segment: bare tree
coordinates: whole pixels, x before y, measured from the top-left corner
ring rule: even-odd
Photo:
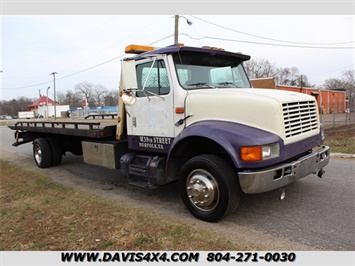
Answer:
[[[82,101],[83,99],[80,92],[73,92],[72,90],[68,90],[66,93],[62,93],[62,92],[57,93],[57,98],[60,103],[64,105],[68,105],[72,107],[77,107],[82,105]]]
[[[106,94],[105,99],[105,106],[117,106],[118,104],[118,90],[114,90],[110,91]]]
[[[65,104],[65,93],[63,92],[57,92],[56,95],[57,103],[62,104],[62,105]]]
[[[281,67],[277,69],[277,74],[276,76],[277,80],[277,84],[280,85],[296,86],[298,78],[298,74],[299,72],[298,68],[294,67],[290,68],[289,67],[283,68]]]
[[[93,93],[93,89],[94,85],[88,82],[83,82],[76,85],[75,84],[74,90],[84,96],[84,98],[89,105],[95,105],[95,103],[93,101],[93,96],[92,98]]]
[[[346,82],[346,86],[344,86],[346,90],[349,103],[349,108],[351,111],[355,111],[355,74],[355,70],[347,70],[349,71],[345,71],[343,75],[343,80],[347,81]]]
[[[354,90],[355,84],[355,70],[348,70],[343,72],[342,80],[345,82],[345,86],[344,86],[347,91]]]
[[[309,87],[313,86],[309,83],[308,76],[302,75],[297,67],[287,67],[285,68],[281,67],[277,67],[268,60],[262,58],[260,59],[252,59],[248,61],[244,64],[246,70],[250,78],[254,79],[272,77],[276,77],[276,85],[284,85],[304,87]]]
[[[322,89],[330,90],[337,89],[345,89],[344,86],[345,85],[343,81],[340,79],[334,78],[330,78],[332,79],[327,79],[324,83],[322,87]]]
[[[297,86],[298,87],[314,87],[314,85],[310,84],[309,80],[307,76],[300,73],[299,69],[296,67],[289,67],[283,68],[281,67],[277,69],[276,79],[277,85]]]
[[[346,70],[348,71],[344,71],[342,76],[340,77],[342,78],[333,78],[326,80],[323,86],[321,86],[321,89],[334,90],[342,90],[346,91],[346,95],[348,99],[349,105],[349,107],[352,111],[355,110],[355,70]]]
[[[277,70],[273,64],[272,64],[266,59],[260,58],[262,59],[252,59],[248,61],[244,64],[246,70],[250,78],[254,79],[261,78],[273,77],[277,74]]]
[[[96,106],[103,106],[105,102],[105,96],[108,92],[108,91],[103,85],[99,84],[93,86],[93,93],[92,95],[95,102]]]

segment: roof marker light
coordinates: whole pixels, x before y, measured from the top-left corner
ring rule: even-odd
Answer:
[[[150,51],[157,49],[157,48],[152,46],[138,45],[132,44],[125,47],[125,53],[129,53],[138,54]]]
[[[203,46],[202,48],[207,49],[221,51],[225,51],[225,49],[216,47],[207,46]]]

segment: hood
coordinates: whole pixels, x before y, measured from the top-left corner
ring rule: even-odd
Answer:
[[[199,121],[208,120],[218,120],[241,123],[252,127],[256,127],[276,134],[286,141],[284,113],[285,105],[303,102],[315,102],[314,97],[304,94],[299,93],[275,90],[259,89],[206,89],[204,90],[189,91],[185,105],[186,115],[192,114],[192,117],[186,120],[186,126]],[[314,135],[314,131],[308,134]],[[297,137],[291,140],[297,141]],[[318,123],[318,115],[316,119]]]

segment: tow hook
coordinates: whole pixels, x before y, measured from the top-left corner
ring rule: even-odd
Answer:
[[[319,178],[322,178],[325,173],[325,172],[322,167],[318,172],[317,175]]]
[[[285,199],[286,195],[286,192],[284,188],[280,188],[279,191],[278,195],[279,199],[280,201],[281,199],[281,201]]]

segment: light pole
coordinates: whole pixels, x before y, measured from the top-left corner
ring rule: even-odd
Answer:
[[[179,31],[178,33],[179,23],[179,18],[184,18],[189,26],[191,26],[193,24],[190,20],[183,16],[175,15],[175,19],[174,36],[174,44],[178,44],[178,37]]]
[[[54,118],[56,121],[56,91],[55,80],[55,76],[57,73],[58,72],[54,72],[49,75],[53,75],[54,89]]]
[[[48,91],[50,88],[50,86],[48,86],[47,91],[47,100],[46,98],[47,104],[47,120],[49,118],[49,114],[48,103]]]

